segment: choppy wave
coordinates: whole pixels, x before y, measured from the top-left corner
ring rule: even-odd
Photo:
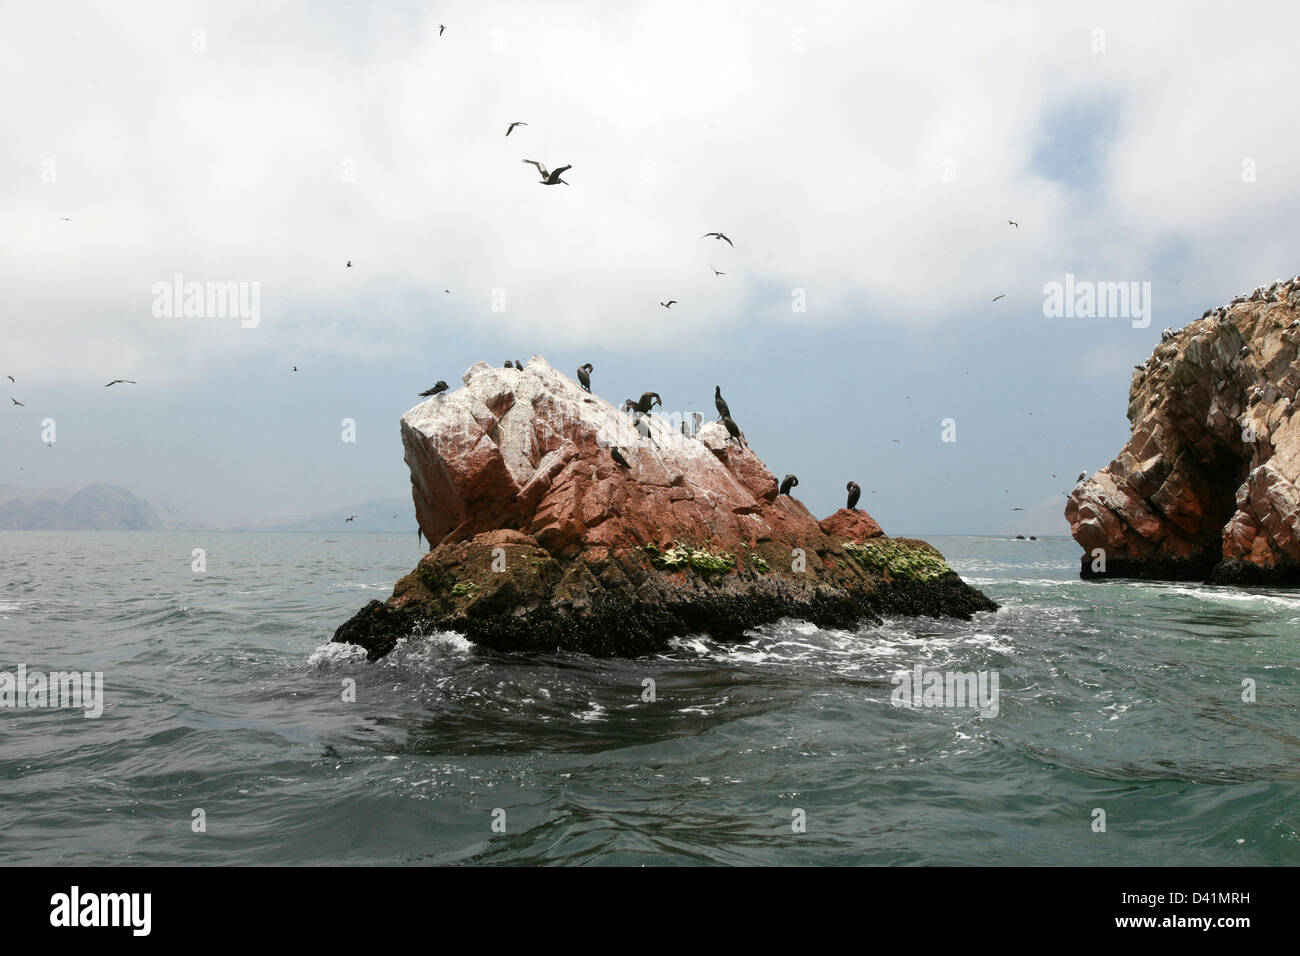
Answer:
[[[650,658],[610,660],[574,654],[510,655],[481,650],[451,631],[405,639],[380,662],[328,639],[369,593],[404,575],[420,554],[408,536],[354,536],[332,548],[324,577],[316,542],[302,535],[209,535],[209,574],[197,579],[182,560],[189,545],[170,534],[55,535],[5,539],[0,572],[22,566],[21,588],[0,605],[5,664],[103,671],[108,698],[103,718],[88,721],[76,710],[0,714],[0,818],[8,821],[0,861],[91,863],[107,858],[162,864],[430,863],[1177,864],[1300,864],[1295,808],[1300,792],[1300,671],[1293,652],[1300,597],[1284,591],[1078,580],[1078,553],[1068,540],[936,539],[952,563],[1002,605],[969,621],[898,618],[855,630],[824,630],[793,619],[758,628],[739,644],[690,635]],[[897,680],[918,666],[925,672],[998,674],[997,716],[967,708],[898,706]],[[217,808],[234,823],[221,841],[190,841],[185,823],[194,806]],[[1090,840],[1088,811],[1099,804],[1125,823],[1125,842]],[[793,808],[807,811],[809,831],[788,839]],[[507,834],[493,837],[487,823],[498,808],[509,815]],[[74,551],[83,574],[75,581],[62,572]],[[1245,678],[1257,681],[1256,701],[1242,701]]]

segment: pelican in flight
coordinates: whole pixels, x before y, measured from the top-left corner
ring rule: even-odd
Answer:
[[[569,184],[560,178],[563,172],[571,168],[571,165],[566,165],[549,172],[544,165],[536,161],[525,159],[522,162],[533,165],[538,169],[541,177],[540,182],[546,185],[553,185],[558,183]]]

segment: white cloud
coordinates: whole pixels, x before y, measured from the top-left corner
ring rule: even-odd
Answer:
[[[1188,260],[1207,289],[1286,259],[1299,192],[1300,134],[1289,120],[1295,9],[1278,3],[1214,13],[1173,3],[1091,5],[1085,12],[1053,5],[655,4],[607,6],[573,3],[356,8],[302,4],[6,5],[0,58],[8,71],[0,102],[6,135],[0,151],[7,355],[35,377],[74,378],[107,372],[175,382],[226,358],[261,351],[385,356],[429,324],[547,330],[549,341],[645,350],[720,337],[753,321],[836,323],[857,318],[939,324],[1006,290],[1009,304],[1036,310],[1042,282],[1077,261],[1100,264],[1120,278],[1143,278],[1173,242],[1194,244]],[[1096,192],[1082,194],[1031,169],[1044,116],[1062,103],[1102,98],[1120,111]],[[151,284],[180,272],[193,279],[261,281],[263,325],[242,331],[235,320],[157,320],[149,314]],[[569,186],[541,187],[522,157],[572,166]],[[807,289],[808,313],[790,312],[790,289]],[[1240,162],[1254,157],[1260,181],[1242,184]],[[1107,29],[1107,53],[1090,52],[1094,27]],[[41,182],[44,160],[56,161],[57,183]],[[508,312],[491,311],[494,289],[504,289]],[[722,229],[737,249],[697,236]],[[206,53],[191,50],[194,28],[205,29]],[[941,181],[944,161],[953,160],[956,182]],[[344,163],[355,162],[356,182],[342,179]],[[529,122],[504,138],[508,121]]]

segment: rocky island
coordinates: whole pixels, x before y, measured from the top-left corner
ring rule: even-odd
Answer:
[[[1081,569],[1084,578],[1110,576],[1203,581],[1227,584],[1300,584],[1300,421],[1294,418],[1300,391],[1300,282],[1300,276],[1257,289],[1205,314],[1179,331],[1166,330],[1150,358],[1133,374],[1128,410],[1133,433],[1112,463],[1075,487],[1064,511],[1074,537],[1086,550]],[[1100,551],[1105,569],[1093,566]]]
[[[479,644],[499,650],[575,650],[598,655],[635,655],[662,650],[673,637],[696,633],[740,640],[746,630],[787,616],[846,629],[893,614],[961,617],[997,609],[991,600],[961,580],[940,553],[922,541],[887,537],[866,511],[842,509],[821,522],[796,498],[778,493],[778,479],[741,439],[732,438],[721,422],[708,422],[687,436],[675,416],[630,416],[534,356],[522,370],[475,364],[463,375],[464,388],[433,396],[403,415],[401,429],[419,527],[432,548],[385,602],[373,601],[338,629],[333,640],[363,646],[372,660],[386,655],[402,637],[451,629]]]

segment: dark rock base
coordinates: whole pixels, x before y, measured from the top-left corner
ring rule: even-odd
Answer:
[[[997,604],[953,574],[929,583],[899,580],[880,583],[869,595],[859,596],[828,590],[808,600],[788,600],[772,594],[697,596],[688,603],[631,604],[601,597],[579,612],[546,604],[525,614],[433,619],[412,608],[396,608],[374,599],[338,629],[332,640],[365,647],[369,661],[387,655],[401,638],[443,630],[455,630],[476,644],[504,652],[543,652],[566,650],[601,656],[638,656],[665,651],[672,638],[704,633],[720,640],[744,641],[746,631],[785,618],[803,619],[818,626],[848,629],[881,622],[881,615],[950,617],[967,620],[976,612],[997,610]]]

